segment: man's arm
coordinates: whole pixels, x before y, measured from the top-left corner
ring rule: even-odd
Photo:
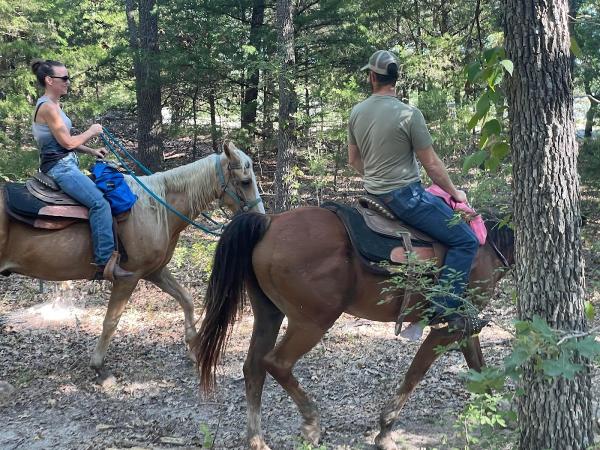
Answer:
[[[426,148],[414,152],[416,156],[423,166],[427,174],[433,182],[442,188],[446,192],[452,196],[457,202],[467,202],[466,194],[461,190],[457,189],[451,180],[444,164],[434,150],[432,146]]]
[[[364,175],[364,165],[357,146],[358,145],[350,144],[348,146],[348,159],[349,165],[351,165],[359,174]]]

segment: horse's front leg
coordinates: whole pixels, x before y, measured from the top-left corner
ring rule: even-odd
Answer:
[[[433,363],[439,356],[439,346],[446,346],[455,341],[460,337],[460,333],[448,333],[446,328],[432,330],[422,344],[414,357],[402,383],[395,395],[384,408],[380,416],[380,432],[375,439],[375,443],[378,448],[384,450],[397,450],[397,446],[392,436],[392,428],[399,415],[402,408],[411,393],[415,388]]]
[[[111,378],[111,374],[104,370],[104,361],[109,344],[118,324],[122,314],[129,299],[138,282],[138,278],[131,277],[126,279],[119,279],[114,282],[106,314],[103,323],[103,330],[91,358],[90,365],[96,372],[98,376],[98,381],[102,383]]]
[[[195,326],[194,309],[193,299],[187,290],[177,281],[166,267],[163,268],[144,278],[153,283],[163,291],[173,297],[180,305],[184,313],[185,341],[188,347],[188,353],[191,359],[195,362],[195,357],[189,348],[190,343],[197,334]]]
[[[485,367],[485,363],[481,349],[479,338],[478,336],[473,336],[461,342],[461,350],[464,356],[466,361],[469,368],[474,370],[481,373],[482,368]]]

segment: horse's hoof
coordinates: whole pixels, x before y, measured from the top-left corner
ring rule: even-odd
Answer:
[[[267,445],[266,444],[262,438],[258,436],[255,436],[249,440],[249,446],[250,450],[271,450],[269,446]]]
[[[375,444],[378,449],[383,450],[398,450],[398,448],[395,442],[389,435],[383,436],[382,437],[380,433],[375,439]]]
[[[193,352],[188,343],[187,348],[187,353],[189,358],[194,365],[198,364],[197,363],[197,358],[195,352]]]
[[[109,372],[105,370],[101,369],[96,369],[96,373],[97,375],[96,379],[96,383],[99,384],[102,388],[107,389],[114,387],[117,383],[116,377]]]
[[[316,446],[320,439],[321,431],[318,422],[312,423],[306,423],[302,425],[301,430],[301,434],[304,439],[310,444]]]

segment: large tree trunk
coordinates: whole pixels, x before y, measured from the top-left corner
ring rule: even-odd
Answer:
[[[292,7],[291,0],[277,0],[278,53],[281,65],[279,76],[279,123],[277,145],[278,149],[275,182],[275,212],[285,211],[290,208],[291,198],[291,188],[290,171],[294,154],[294,131],[295,125],[293,115],[295,108],[295,97],[291,82],[292,70],[295,63],[294,42],[294,33],[292,17]]]
[[[260,75],[258,67],[253,67],[247,81],[247,87],[245,91],[242,105],[241,126],[247,129],[256,124],[257,110],[257,103]],[[265,0],[254,0],[253,5],[251,21],[251,26],[249,40],[249,45],[253,46],[257,51],[257,55],[262,54],[261,35],[261,29],[264,23],[264,18]]]
[[[138,0],[139,24],[135,22],[133,0],[126,0],[125,4],[126,8],[130,44],[134,57],[134,68],[136,79],[136,91],[138,126],[138,148],[140,155],[140,160],[153,171],[160,170],[163,160],[162,137],[161,94],[160,69],[158,38],[158,14],[156,6],[156,0]]]
[[[513,150],[514,218],[516,229],[516,270],[519,318],[530,321],[537,314],[554,328],[564,330],[585,330],[583,282],[584,278],[580,236],[580,214],[575,133],[567,15],[569,8],[568,0],[558,0],[554,2],[506,0],[505,38],[508,57],[514,62],[514,75],[509,78],[507,93],[511,126],[510,139]],[[584,449],[593,444],[590,372],[584,371],[571,379],[546,377],[539,369],[531,365],[525,368],[521,382],[524,393],[519,399],[520,449]]]

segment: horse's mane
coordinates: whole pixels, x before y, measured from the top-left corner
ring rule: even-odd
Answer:
[[[178,192],[185,196],[190,218],[196,217],[202,211],[206,209],[209,204],[215,197],[217,184],[215,168],[215,157],[219,158],[218,153],[192,163],[148,176],[142,176],[138,178],[161,199],[165,199],[168,193]],[[133,192],[139,197],[134,207],[133,215],[139,219],[145,221],[153,220],[162,229],[168,233],[167,220],[168,211],[153,198],[130,176],[126,176],[127,182]]]
[[[487,239],[491,241],[507,260],[510,265],[514,264],[515,258],[515,237],[513,229],[507,224],[502,222],[497,216],[492,213],[483,213],[482,215],[487,231]]]

